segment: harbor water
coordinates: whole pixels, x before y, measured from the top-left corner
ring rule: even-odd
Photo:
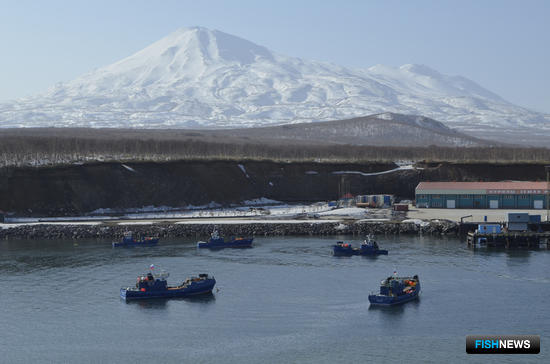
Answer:
[[[198,250],[194,241],[187,239],[162,239],[157,247],[125,249],[112,249],[110,240],[80,241],[13,240],[0,242],[0,320],[2,331],[0,361],[8,363],[48,362],[231,363],[265,363],[452,362],[549,362],[550,317],[548,313],[550,282],[550,250],[471,250],[459,239],[424,236],[376,236],[381,248],[389,250],[389,255],[374,257],[332,257],[331,246],[337,239],[353,239],[341,237],[277,237],[255,238],[253,249]],[[188,276],[204,273],[213,274],[218,282],[213,295],[189,299],[165,300],[126,303],[118,297],[121,286],[133,286],[138,275],[146,272],[151,263],[170,272],[169,284],[178,285]],[[471,334],[492,334],[503,335],[530,334],[541,335],[541,353],[537,355],[466,355],[465,336]],[[367,294],[378,290],[380,281],[395,271],[400,275],[419,275],[422,286],[421,299],[397,307],[381,308],[369,307]]]

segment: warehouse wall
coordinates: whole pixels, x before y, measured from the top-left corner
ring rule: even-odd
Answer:
[[[546,209],[546,196],[539,194],[523,194],[501,195],[486,195],[446,194],[424,194],[420,192],[416,194],[416,203],[417,207],[441,208],[447,208],[454,203],[455,208],[477,208],[484,209],[491,208],[491,201],[496,201],[498,204],[498,208],[507,209],[535,209],[535,201],[539,201],[539,208]]]

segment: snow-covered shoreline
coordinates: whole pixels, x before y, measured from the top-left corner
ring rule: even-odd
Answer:
[[[0,226],[9,226],[13,224],[59,223],[77,223],[108,222],[130,220],[142,220],[183,219],[249,218],[260,217],[278,218],[285,217],[291,218],[297,215],[321,213],[329,211],[334,208],[323,202],[307,205],[289,205],[262,197],[256,199],[243,201],[243,205],[222,208],[220,204],[213,202],[200,206],[188,205],[186,209],[163,206],[159,207],[150,206],[135,208],[116,210],[108,208],[97,209],[88,215],[84,216],[54,217],[5,217],[5,224],[0,224]]]

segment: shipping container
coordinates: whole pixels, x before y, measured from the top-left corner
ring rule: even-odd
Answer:
[[[530,218],[528,213],[509,213],[508,216],[508,222],[519,223],[525,223],[529,222]]]
[[[478,231],[481,233],[500,233],[502,232],[502,228],[500,224],[479,224],[478,227]]]
[[[397,211],[408,211],[408,204],[394,204],[393,207],[394,210]]]

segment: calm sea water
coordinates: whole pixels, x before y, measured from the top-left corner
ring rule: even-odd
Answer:
[[[550,313],[550,251],[472,251],[458,240],[429,237],[376,237],[381,246],[390,251],[388,256],[339,258],[332,256],[330,246],[338,237],[297,237],[257,238],[253,249],[215,251],[197,250],[192,240],[164,240],[155,248],[113,249],[108,241],[0,241],[0,362],[70,362],[87,363],[110,362],[276,363],[291,362],[316,363],[357,362],[549,362]],[[119,287],[133,285],[138,274],[145,272],[151,263],[170,271],[169,283],[177,284],[190,275],[205,272],[216,276],[218,290],[211,297],[134,303],[126,303],[119,298]],[[465,354],[465,337],[469,334],[541,334],[541,355],[475,356]],[[400,275],[419,274],[422,285],[421,300],[398,307],[377,309],[368,306],[367,294],[378,289],[380,280],[392,274],[395,269]]]

